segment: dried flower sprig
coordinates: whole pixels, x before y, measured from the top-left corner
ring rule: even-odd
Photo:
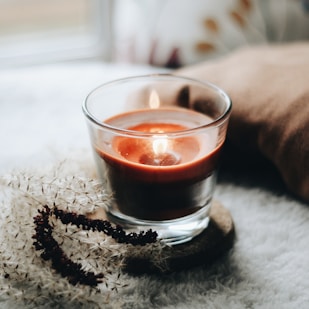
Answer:
[[[5,177],[0,177],[1,198],[0,203],[0,302],[8,304],[13,303],[26,308],[25,304],[30,304],[31,309],[35,306],[54,307],[66,305],[88,308],[90,303],[93,307],[101,308],[112,299],[113,304],[122,298],[111,293],[120,289],[121,293],[127,293],[126,286],[134,284],[135,278],[122,273],[128,258],[146,258],[156,266],[164,268],[166,256],[163,243],[158,241],[142,246],[135,246],[126,242],[120,243],[96,229],[91,229],[89,223],[84,229],[75,225],[61,223],[60,215],[57,220],[55,213],[49,217],[49,223],[52,228],[52,236],[69,259],[74,263],[80,264],[82,270],[88,273],[98,274],[103,273],[105,277],[96,279],[98,284],[93,286],[82,284],[79,280],[75,286],[69,282],[68,278],[64,278],[59,274],[43,260],[33,244],[36,239],[32,239],[36,224],[32,219],[38,215],[38,209],[43,209],[45,204],[53,211],[54,207],[67,213],[74,213],[86,216],[104,206],[110,197],[104,192],[104,186],[95,178],[88,178],[88,174],[80,170],[80,165],[70,161],[65,161],[59,166],[51,166],[50,169],[15,171]]]
[[[85,271],[79,263],[75,263],[68,258],[52,235],[53,229],[49,222],[49,217],[53,215],[64,224],[71,224],[83,229],[102,232],[116,240],[117,242],[122,243],[145,246],[147,244],[153,243],[157,241],[157,233],[150,230],[146,232],[141,231],[139,234],[133,232],[126,234],[122,227],[120,226],[113,227],[109,221],[105,220],[92,220],[83,215],[79,215],[75,213],[62,210],[60,210],[56,207],[51,210],[46,204],[42,210],[38,210],[39,214],[34,217],[35,229],[35,233],[32,238],[35,239],[34,244],[36,250],[43,250],[41,257],[45,260],[52,260],[52,267],[64,277],[67,277],[70,283],[75,284],[79,283],[91,286],[96,286],[101,283],[104,276],[103,273],[96,274],[90,271]]]

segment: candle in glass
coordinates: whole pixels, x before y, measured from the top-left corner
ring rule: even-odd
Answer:
[[[106,84],[93,91],[88,97],[83,107],[86,116],[99,173],[105,184],[105,189],[113,196],[106,208],[107,216],[114,222],[120,224],[126,228],[135,230],[153,228],[165,242],[175,244],[190,240],[206,228],[209,220],[209,214],[215,183],[217,165],[226,133],[227,122],[231,106],[230,100],[224,92],[213,85],[180,77],[165,75],[156,75],[130,78]],[[185,84],[199,90],[205,96],[209,113],[201,113],[188,108],[177,107],[177,102],[169,101],[153,104],[152,99],[155,89],[156,96],[162,99],[161,88],[180,89]],[[145,87],[151,87],[151,92],[145,103],[145,96],[134,100],[134,105],[128,107],[128,101],[132,100],[132,93],[144,91]],[[111,101],[115,104],[112,112],[103,102]]]

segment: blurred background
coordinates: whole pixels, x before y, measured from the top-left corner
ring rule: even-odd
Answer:
[[[108,59],[110,44],[109,40],[110,34],[110,4],[108,0],[55,0],[51,1],[45,0],[0,0],[0,66],[11,66],[68,60],[94,58]]]
[[[0,67],[80,59],[97,59],[109,61],[144,63],[173,68],[223,55],[241,45],[309,39],[309,0],[228,0],[224,1],[208,0],[82,0],[0,0]]]

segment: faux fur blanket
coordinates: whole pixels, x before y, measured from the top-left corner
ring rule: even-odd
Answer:
[[[32,213],[29,209],[33,203],[28,202],[17,208],[25,197],[16,200],[1,186],[2,213],[0,222],[1,226],[1,269],[0,308],[169,308],[309,308],[309,262],[309,207],[288,194],[276,172],[270,168],[251,170],[236,170],[222,166],[215,196],[232,214],[236,228],[237,240],[228,254],[209,266],[202,266],[167,275],[147,275],[135,276],[124,274],[115,277],[117,292],[106,286],[93,290],[80,285],[72,286],[62,279],[32,253],[32,241],[28,238],[31,233]],[[81,102],[90,90],[105,81],[119,77],[154,72],[154,68],[108,65],[97,63],[72,63],[64,65],[45,66],[1,71],[0,76],[0,137],[2,146],[0,152],[0,167],[1,177],[7,173],[15,175],[27,168],[26,175],[39,175],[43,177],[62,177],[81,176],[93,177],[93,165],[86,128],[81,110]],[[51,166],[60,161],[64,162],[60,174]]]

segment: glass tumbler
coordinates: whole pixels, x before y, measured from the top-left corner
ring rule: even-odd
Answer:
[[[214,189],[216,184],[216,175],[220,154],[225,140],[229,116],[231,111],[231,100],[225,92],[213,84],[184,77],[165,74],[130,77],[108,82],[94,89],[87,97],[82,106],[89,130],[91,143],[99,175],[103,182],[105,190],[111,197],[105,211],[110,221],[121,225],[126,231],[136,231],[152,229],[158,233],[159,238],[167,244],[174,245],[187,242],[207,228]]]

